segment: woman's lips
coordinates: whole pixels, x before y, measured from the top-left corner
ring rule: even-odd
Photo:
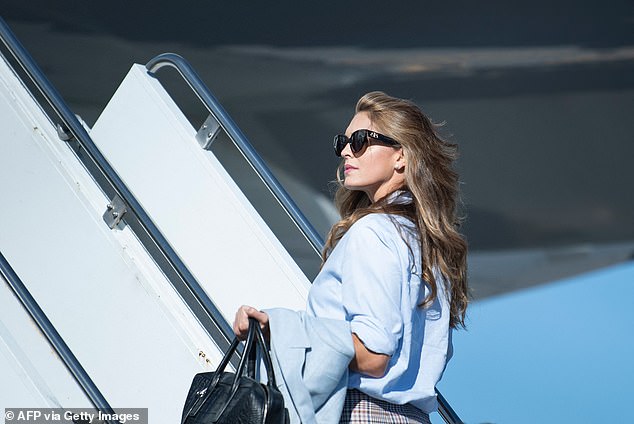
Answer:
[[[353,170],[357,169],[357,168],[350,165],[345,165],[344,168],[344,173],[347,173]]]

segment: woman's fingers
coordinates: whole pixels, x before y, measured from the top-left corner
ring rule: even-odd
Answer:
[[[268,332],[268,315],[264,312],[257,310],[257,309],[247,305],[242,305],[236,313],[233,325],[233,330],[235,334],[239,339],[244,340],[247,336],[249,324],[249,318],[255,318],[259,322],[262,329]]]
[[[233,330],[235,334],[238,338],[242,340],[246,338],[247,333],[248,329],[248,315],[247,311],[252,307],[246,305],[242,305],[237,311],[235,317],[233,326]]]
[[[264,312],[254,309],[256,308],[250,308],[252,309],[248,311],[248,316],[257,320],[262,328],[264,328],[269,325],[268,324],[269,319],[267,314]]]

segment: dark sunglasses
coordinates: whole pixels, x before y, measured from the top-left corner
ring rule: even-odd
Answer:
[[[399,145],[399,143],[389,137],[367,129],[359,129],[351,134],[349,138],[345,135],[341,134],[335,136],[333,145],[336,156],[340,156],[347,143],[350,143],[352,153],[355,153],[361,151],[366,143],[368,143],[368,138],[374,139],[391,146]]]

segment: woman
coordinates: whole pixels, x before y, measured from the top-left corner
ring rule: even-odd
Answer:
[[[339,188],[334,199],[342,218],[330,231],[323,253],[324,262],[308,296],[307,313],[312,316],[350,321],[355,356],[349,366],[348,389],[340,423],[381,422],[429,422],[428,414],[436,409],[435,387],[451,354],[451,329],[463,326],[468,300],[466,273],[466,242],[458,232],[459,221],[457,215],[458,175],[451,167],[457,155],[457,147],[440,139],[429,119],[412,102],[391,97],[381,92],[370,92],[357,102],[356,112],[345,133],[335,137],[335,153],[343,159],[338,171]],[[234,326],[235,334],[243,338],[248,327],[248,317],[256,318],[265,329],[268,325],[268,314],[244,305],[237,311]]]

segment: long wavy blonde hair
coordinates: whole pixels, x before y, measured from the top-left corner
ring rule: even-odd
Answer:
[[[342,219],[333,226],[327,238],[322,256],[324,262],[336,244],[356,221],[371,213],[384,213],[405,216],[415,223],[419,238],[423,272],[422,276],[430,288],[430,293],[420,306],[429,306],[437,297],[437,283],[433,270],[438,269],[444,278],[446,289],[450,294],[450,324],[452,328],[465,325],[465,315],[469,299],[466,272],[467,243],[459,232],[460,220],[457,210],[459,176],[452,166],[457,157],[457,146],[442,139],[436,131],[436,127],[413,102],[392,97],[382,92],[372,92],[363,96],[357,103],[355,113],[366,112],[376,130],[400,142],[406,162],[404,186],[396,189],[412,192],[413,203],[387,203],[388,195],[373,203],[365,192],[345,189],[341,178],[342,162],[337,170],[338,189],[335,195],[335,203]]]

